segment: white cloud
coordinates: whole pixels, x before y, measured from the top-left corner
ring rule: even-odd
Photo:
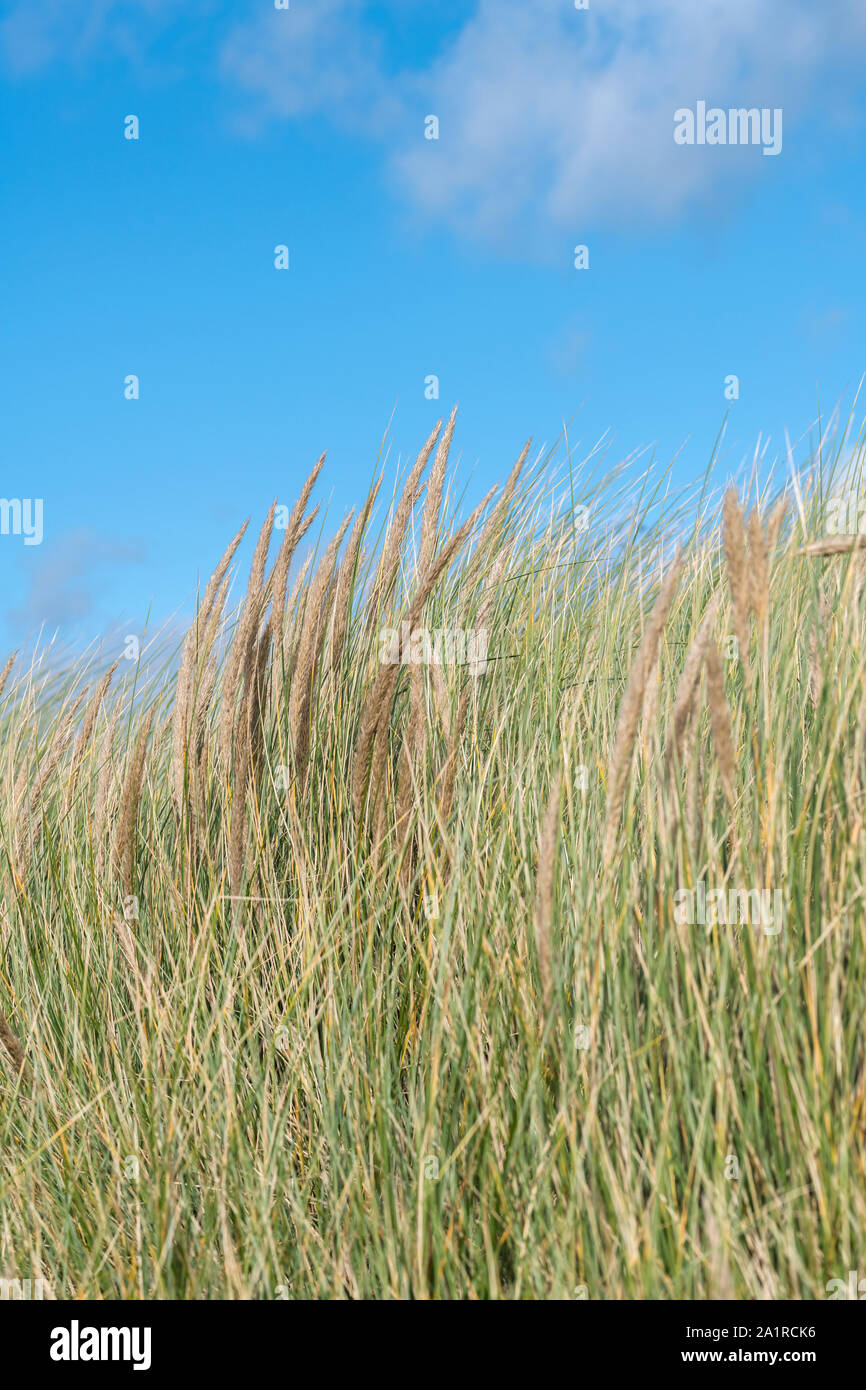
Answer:
[[[316,112],[359,133],[380,133],[399,128],[400,98],[385,75],[375,31],[365,25],[366,0],[296,0],[290,11],[263,11],[254,22],[237,26],[227,38],[222,48],[221,73],[253,98],[260,116],[294,117]]]
[[[589,10],[574,10],[572,0],[481,0],[462,11],[450,2],[437,18],[411,0],[293,0],[289,11],[276,11],[264,0],[236,23],[237,9],[214,0],[200,0],[193,13],[182,0],[13,0],[0,24],[0,51],[7,66],[20,74],[55,60],[77,60],[99,51],[139,57],[149,38],[176,23],[213,26],[220,75],[242,101],[244,123],[313,115],[351,133],[379,139],[396,186],[422,218],[446,222],[469,236],[563,254],[563,247],[601,221],[638,227],[679,217],[704,201],[722,205],[741,183],[774,176],[809,119],[817,128],[859,120],[861,71],[866,50],[865,0],[593,0]],[[701,99],[719,107],[783,107],[785,144],[781,160],[764,160],[755,148],[677,146],[673,139],[673,112]],[[429,113],[440,119],[440,140],[423,139],[423,119]],[[211,47],[197,51],[203,68],[214,64]]]
[[[80,62],[95,53],[115,52],[127,58],[139,56],[147,34],[156,32],[178,12],[183,0],[73,0],[12,0],[0,23],[0,55],[7,70],[23,77],[35,72],[57,60]]]
[[[27,576],[27,588],[21,604],[7,612],[8,621],[17,627],[35,628],[44,622],[49,625],[73,623],[88,616],[93,609],[99,574],[104,567],[140,563],[145,556],[141,546],[135,543],[119,542],[95,534],[88,529],[61,534],[21,559]]]
[[[545,243],[598,220],[635,225],[674,218],[705,198],[722,196],[739,181],[772,175],[756,149],[679,147],[673,142],[673,112],[704,98],[710,105],[784,108],[786,137],[807,112],[832,119],[834,106],[849,117],[866,43],[866,7],[858,0],[673,0],[593,0],[590,11],[576,11],[569,0],[482,0],[448,45],[426,66],[384,76],[364,0],[300,0],[281,32],[265,17],[232,33],[223,54],[223,71],[280,116],[317,111],[352,129],[381,132],[398,185],[424,217],[447,221],[472,236],[503,242],[525,235]],[[423,117],[430,112],[440,117],[440,141],[423,140]]]
[[[730,0],[609,0],[581,12],[555,0],[483,0],[474,19],[466,25],[454,47],[429,74],[430,107],[440,118],[442,137],[436,159],[416,141],[396,154],[396,165],[406,189],[422,207],[439,212],[469,232],[497,239],[522,220],[535,230],[578,228],[597,219],[641,225],[647,219],[666,220],[739,178],[771,175],[755,149],[679,147],[673,143],[673,111],[704,98],[711,105],[783,108],[790,124],[802,115],[822,76],[845,65],[866,48],[866,12],[856,0]],[[849,87],[859,77],[852,66]]]

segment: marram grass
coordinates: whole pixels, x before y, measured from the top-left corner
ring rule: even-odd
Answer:
[[[324,543],[290,594],[315,476],[281,534],[273,507],[258,538],[245,597],[233,614],[227,601],[238,535],[205,590],[189,637],[164,672],[112,658],[65,668],[20,658],[0,676],[0,896],[0,1277],[42,1279],[58,1297],[825,1298],[827,1283],[866,1260],[866,1109],[864,877],[866,866],[866,559],[853,546],[821,548],[821,475],[817,469],[784,506],[754,488],[689,514],[660,508],[647,480],[636,503],[616,476],[548,479],[551,466],[524,466],[461,529],[444,478],[452,422],[430,439],[389,507],[371,494],[340,548]],[[489,631],[487,664],[383,666],[380,632],[415,628]]]

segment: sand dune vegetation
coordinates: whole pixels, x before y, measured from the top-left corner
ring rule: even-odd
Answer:
[[[866,1234],[866,917],[866,557],[855,538],[821,542],[826,478],[818,459],[793,488],[747,486],[671,503],[667,479],[632,482],[597,459],[580,468],[520,451],[503,487],[469,510],[456,493],[452,418],[438,425],[392,495],[378,472],[355,512],[332,523],[314,503],[328,460],[317,462],[294,507],[271,507],[239,575],[243,526],[201,589],[190,631],[165,666],[108,652],[70,663],[10,657],[0,680],[0,1273],[44,1279],[59,1298],[825,1298],[827,1282],[857,1266]],[[473,638],[473,660],[442,660],[452,633]],[[383,631],[409,635],[399,661],[383,659]]]

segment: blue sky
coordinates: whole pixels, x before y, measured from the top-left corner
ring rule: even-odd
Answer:
[[[504,476],[526,438],[551,445],[566,421],[577,456],[609,432],[611,463],[644,446],[683,483],[701,474],[727,413],[723,466],[736,473],[763,435],[771,457],[839,403],[848,408],[866,365],[865,5],[849,0],[595,0],[582,12],[569,0],[496,0],[490,3],[298,0],[279,12],[270,0],[41,0],[0,4],[0,217],[3,275],[0,393],[3,498],[44,498],[43,543],[0,534],[0,635],[6,648],[26,641],[42,623],[84,641],[118,621],[126,632],[168,620],[210,570],[243,516],[260,519],[273,496],[290,504],[320,451],[329,450],[324,489],[333,523],[366,491],[388,423],[392,466],[416,450],[436,418],[461,403],[456,443],[470,498]],[[783,109],[783,152],[766,158],[760,148],[677,146],[673,112],[698,103]],[[289,245],[290,270],[274,269],[274,246]],[[589,270],[574,270],[574,245],[589,246]],[[123,398],[128,374],[140,377],[140,400]],[[140,139],[124,139],[126,115],[139,116]],[[724,399],[727,375],[740,377],[740,399]],[[423,138],[427,115],[439,116],[439,140]],[[425,378],[439,376],[440,400],[425,399]]]

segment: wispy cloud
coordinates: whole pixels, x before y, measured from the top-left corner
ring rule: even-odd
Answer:
[[[0,57],[6,70],[22,77],[35,72],[57,60],[81,62],[93,54],[116,54],[127,58],[139,56],[146,41],[183,11],[183,0],[74,0],[11,0],[0,22]]]
[[[99,575],[107,568],[138,563],[144,559],[143,549],[134,543],[120,542],[99,537],[86,529],[59,536],[54,542],[46,540],[38,551],[31,551],[26,557],[28,585],[21,604],[7,613],[8,622],[20,629],[29,630],[44,624],[51,626],[73,624],[90,615],[94,607],[94,592]]]
[[[720,0],[607,0],[580,11],[564,0],[482,0],[450,43],[428,66],[384,75],[368,24],[370,7],[361,0],[326,0],[313,6],[299,0],[280,28],[264,17],[231,33],[222,52],[222,70],[278,117],[319,111],[340,124],[364,131],[379,126],[395,178],[412,205],[428,219],[443,220],[473,237],[502,243],[526,233],[543,240],[599,220],[617,223],[669,220],[740,182],[770,173],[754,148],[686,149],[673,142],[673,112],[702,99],[724,106],[783,107],[791,122],[809,112],[824,121],[837,112],[849,119],[866,43],[866,9],[856,0]],[[423,115],[439,116],[440,141],[423,139]]]
[[[399,127],[403,102],[397,86],[385,77],[381,47],[376,30],[366,23],[366,0],[296,0],[290,12],[263,11],[254,21],[237,25],[227,37],[221,51],[220,68],[222,75],[248,95],[252,102],[250,119],[289,118],[314,113],[357,132],[385,134]]]
[[[467,236],[498,244],[547,249],[599,222],[634,226],[671,221],[708,202],[719,204],[752,179],[774,177],[778,161],[762,160],[754,147],[682,147],[673,141],[673,112],[702,100],[723,107],[784,108],[786,150],[799,122],[850,124],[860,119],[862,67],[866,49],[866,7],[861,0],[613,0],[592,0],[589,10],[576,10],[570,0],[480,0],[456,23],[453,5],[432,50],[428,15],[423,43],[407,45],[406,55],[385,43],[392,31],[404,38],[412,27],[412,0],[293,0],[287,12],[263,3],[235,23],[236,9],[211,0],[203,14],[212,16],[212,43],[198,58],[234,92],[237,123],[253,131],[265,120],[291,120],[312,114],[351,134],[378,139],[396,187],[423,221],[447,223]],[[0,49],[7,66],[21,73],[58,59],[80,58],[94,52],[130,53],[149,36],[189,17],[181,0],[14,0],[0,24]],[[424,140],[424,117],[432,113],[440,119],[440,140]]]

